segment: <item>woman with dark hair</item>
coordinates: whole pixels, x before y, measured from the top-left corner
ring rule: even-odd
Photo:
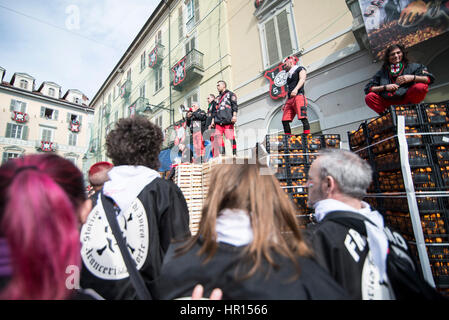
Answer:
[[[76,293],[65,285],[70,273],[80,266],[79,221],[88,214],[91,208],[91,202],[86,200],[82,173],[69,161],[53,154],[39,154],[11,160],[0,167],[0,299],[59,299],[74,298]]]
[[[107,299],[136,299],[137,293],[115,237],[108,222],[107,214],[115,217],[131,257],[134,261],[144,283],[151,295],[151,283],[159,274],[164,255],[172,239],[177,239],[190,236],[188,207],[180,189],[171,181],[162,179],[156,170],[160,167],[158,158],[163,138],[161,128],[140,115],[130,118],[119,119],[114,130],[109,133],[106,140],[107,156],[111,159],[114,166],[108,173],[110,180],[105,182],[102,192],[81,231],[83,269],[81,279],[81,286],[94,289]]]
[[[196,284],[200,282],[208,296],[215,287],[222,289],[224,299],[345,299],[345,293],[318,264],[312,260],[312,253],[304,241],[297,224],[295,208],[272,174],[267,174],[267,168],[259,164],[249,164],[248,160],[232,159],[232,163],[219,164],[213,169],[210,182],[216,188],[210,188],[203,210],[198,233],[194,237],[172,245],[166,255],[157,287],[161,299],[171,299],[191,296]]]
[[[407,58],[406,52],[403,46],[399,44],[394,44],[387,48],[383,60],[384,62],[382,68],[374,76],[365,87],[365,101],[368,106],[378,114],[382,114],[388,106],[395,105],[414,104],[419,103],[424,99],[428,91],[429,85],[433,83],[434,77],[428,70],[426,66],[416,63],[410,63]]]

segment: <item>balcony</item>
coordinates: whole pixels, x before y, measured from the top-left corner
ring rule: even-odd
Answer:
[[[154,69],[155,68],[161,65],[162,61],[163,61],[164,51],[165,47],[162,44],[158,43],[157,43],[153,50],[150,52],[148,57],[149,59],[149,67]]]
[[[126,98],[130,95],[131,91],[131,79],[130,81],[129,79],[125,81],[120,88],[120,95],[122,98]]]
[[[171,70],[170,77],[170,82],[174,89],[178,91],[182,91],[184,87],[199,79],[203,77],[204,71],[203,62],[203,58],[204,54],[195,49],[193,49],[185,56],[174,65]]]
[[[130,115],[138,114],[142,114],[146,109],[149,103],[149,101],[148,99],[143,97],[138,97],[129,107],[130,111]]]
[[[29,121],[29,115],[25,113],[17,111],[12,111],[11,114],[11,119],[19,123],[24,123],[28,121]]]
[[[36,141],[36,149],[42,152],[55,152],[57,149],[57,144],[53,142],[49,141],[40,140]]]

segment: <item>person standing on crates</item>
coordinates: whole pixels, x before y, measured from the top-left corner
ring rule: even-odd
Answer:
[[[214,137],[212,124],[217,105],[216,98],[214,94],[209,94],[207,97],[208,106],[206,123],[206,127],[208,131],[208,135],[210,135],[209,139],[210,143],[208,148],[206,145],[206,158],[208,159],[212,157],[217,157],[218,155],[218,149],[214,144]]]
[[[206,119],[207,117],[205,112],[199,108],[199,104],[193,102],[191,110],[188,111],[186,116],[187,120],[186,121],[186,125],[189,126],[190,130],[193,140],[193,145],[195,156],[195,160],[194,158],[195,163],[201,163],[205,155],[205,151],[203,138],[203,134],[206,129]]]
[[[425,65],[409,62],[405,48],[399,44],[394,44],[387,48],[384,55],[382,68],[378,71],[364,88],[366,104],[374,111],[380,115],[391,105],[395,105],[416,104],[422,102],[428,92],[429,87],[435,80],[434,76],[430,73]]]
[[[410,255],[407,243],[401,235],[385,225],[383,217],[379,212],[371,209],[370,205],[362,200],[366,195],[366,191],[372,180],[372,170],[369,164],[354,153],[339,149],[322,150],[321,154],[312,164],[309,170],[307,183],[308,191],[308,206],[315,208],[315,218],[318,223],[309,225],[305,232],[305,236],[315,255],[316,261],[327,270],[340,285],[347,290],[352,299],[375,300],[430,299],[441,299],[441,295],[425,281],[421,277],[416,265]]]
[[[216,144],[220,148],[220,152],[223,156],[225,153],[225,143],[223,137],[223,133],[227,140],[231,141],[232,145],[232,154],[236,157],[236,144],[234,126],[237,121],[237,113],[238,109],[237,100],[237,96],[232,92],[227,89],[227,85],[225,81],[221,80],[217,82],[217,89],[219,93],[216,99],[216,108],[213,117],[211,126],[215,129],[214,139]],[[216,154],[214,150],[214,156]]]
[[[310,134],[310,127],[307,116],[307,100],[304,91],[304,86],[306,78],[306,70],[304,67],[297,65],[298,58],[294,56],[290,56],[284,59],[284,68],[288,73],[287,83],[288,91],[286,101],[282,109],[283,113],[282,122],[285,134],[291,134],[290,124],[297,114],[298,119],[302,121],[304,134]]]
[[[107,300],[136,299],[141,288],[137,286],[134,275],[139,273],[150,296],[154,297],[150,284],[158,277],[165,253],[171,241],[190,236],[188,207],[181,190],[173,182],[161,179],[159,172],[159,155],[163,137],[161,128],[142,116],[120,119],[117,123],[115,129],[110,132],[106,139],[107,156],[111,159],[114,166],[108,173],[110,180],[105,183],[96,205],[89,214],[80,235],[82,245],[81,256],[83,265],[80,282],[81,287],[93,289]],[[122,255],[123,241],[128,249],[130,260]],[[134,260],[136,270],[130,268],[126,261]],[[117,223],[109,223],[115,216]],[[117,229],[121,232],[122,241],[117,240],[120,233]]]

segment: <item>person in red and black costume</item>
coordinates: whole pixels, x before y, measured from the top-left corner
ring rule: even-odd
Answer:
[[[429,85],[433,83],[435,78],[428,70],[426,66],[416,63],[409,63],[405,49],[401,44],[394,44],[387,48],[384,56],[382,68],[373,77],[365,87],[365,102],[370,108],[380,115],[391,105],[417,104],[423,101],[428,91]]]
[[[207,111],[206,128],[208,130],[212,130],[213,128],[212,124],[214,117],[215,112],[217,103],[216,98],[214,94],[209,94],[207,97],[208,107]],[[215,144],[214,140],[214,136],[212,133],[210,136],[210,148],[212,151],[212,157],[217,157],[218,155],[218,149]]]
[[[205,155],[205,150],[204,145],[203,134],[206,129],[206,124],[207,116],[205,112],[199,108],[199,104],[193,102],[192,107],[186,115],[187,119],[185,124],[190,127],[191,134],[192,134],[194,150],[195,154],[195,163],[201,163]]]
[[[283,112],[282,122],[285,134],[291,134],[290,122],[292,122],[296,114],[298,119],[302,121],[304,134],[310,134],[310,126],[307,117],[307,100],[304,93],[304,86],[306,78],[306,70],[304,67],[297,65],[298,57],[290,56],[284,59],[284,68],[288,73],[287,83],[288,91],[286,102],[282,108]]]
[[[214,139],[220,148],[220,152],[223,156],[225,153],[225,146],[223,138],[223,133],[226,139],[231,140],[232,144],[232,150],[234,157],[236,154],[236,143],[234,131],[234,125],[237,120],[237,110],[238,112],[237,98],[235,94],[227,89],[227,85],[225,81],[221,80],[217,82],[217,89],[219,93],[216,99],[217,104],[213,116],[212,125],[215,129],[215,135]]]

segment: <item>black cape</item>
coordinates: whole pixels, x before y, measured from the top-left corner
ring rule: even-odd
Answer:
[[[152,282],[159,274],[164,255],[167,250],[172,239],[183,239],[187,236],[190,236],[188,207],[180,189],[171,181],[156,178],[142,190],[131,206],[132,208],[122,216],[118,216],[118,221],[128,245],[131,255],[136,262],[138,268],[151,293]],[[81,275],[81,287],[93,289],[106,299],[136,299],[136,293],[125,267],[118,247],[107,223],[104,213],[100,207],[102,201],[98,201],[96,206],[89,215],[88,219],[83,228],[81,234],[82,248],[81,252],[83,264]]]
[[[202,284],[205,289],[205,296],[209,296],[213,288],[220,288],[223,292],[223,299],[242,300],[250,299],[255,300],[278,300],[343,299],[347,298],[345,291],[316,263],[312,259],[303,257],[299,258],[300,276],[295,280],[291,280],[297,270],[291,260],[273,252],[275,262],[280,266],[277,270],[273,269],[265,259],[262,265],[254,275],[246,279],[242,279],[242,272],[248,271],[250,266],[241,263],[243,257],[242,254],[244,247],[237,247],[219,242],[217,251],[211,260],[203,265],[203,258],[197,255],[201,245],[201,239],[186,253],[180,256],[175,253],[175,249],[183,243],[172,244],[166,255],[160,277],[157,282],[157,291],[160,299],[172,299],[191,296],[194,287],[198,284]]]

